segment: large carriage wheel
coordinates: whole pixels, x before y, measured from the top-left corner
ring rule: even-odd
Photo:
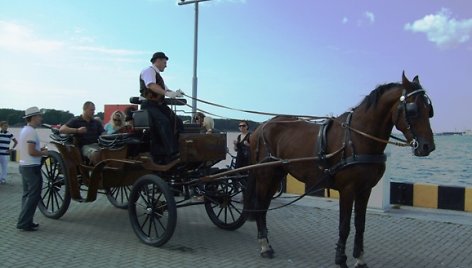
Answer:
[[[174,196],[166,182],[156,175],[149,174],[143,176],[136,181],[132,188],[129,198],[129,205],[128,210],[132,227],[137,236],[143,243],[154,246],[160,246],[166,243],[172,236],[176,227],[177,213]]]
[[[245,188],[246,177],[240,178],[223,180],[216,182],[207,183],[205,186],[205,209],[211,221],[220,228],[227,230],[235,230],[241,227],[247,219],[246,213],[243,213],[243,192]]]
[[[106,189],[106,194],[107,198],[113,206],[118,207],[116,208],[127,209],[128,207],[129,197],[131,190],[131,186],[120,186],[118,187],[111,187]]]
[[[57,219],[64,215],[68,208],[71,200],[68,183],[69,181],[67,177],[66,168],[63,160],[60,154],[54,151],[49,151],[48,156],[42,159],[42,163],[41,170],[43,178],[43,184],[41,192],[41,198],[37,208],[47,217]]]

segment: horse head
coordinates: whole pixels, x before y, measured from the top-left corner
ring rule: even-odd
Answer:
[[[435,148],[433,133],[430,124],[430,118],[434,117],[434,112],[432,103],[426,92],[422,87],[417,76],[410,82],[403,72],[402,77],[402,85],[403,89],[400,97],[397,101],[394,107],[395,110],[392,114],[393,118],[392,119],[396,128],[401,131],[412,147],[415,156],[428,156]]]

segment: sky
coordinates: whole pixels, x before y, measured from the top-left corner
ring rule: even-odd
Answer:
[[[214,0],[199,3],[198,46],[198,98],[233,108],[283,114],[297,114],[321,116],[338,115],[359,104],[361,100],[380,84],[400,81],[403,70],[410,79],[417,75],[434,104],[435,116],[431,121],[433,132],[472,130],[472,117],[468,107],[472,100],[470,81],[472,74],[472,6],[467,0],[405,0],[389,1],[367,0]],[[180,5],[174,0],[0,0],[0,108],[26,109],[31,106],[68,111],[79,115],[84,102],[89,100],[95,103],[97,112],[103,111],[104,104],[127,104],[130,97],[139,95],[139,72],[151,64],[149,60],[154,52],[163,51],[169,56],[168,67],[162,74],[169,88],[182,90],[192,96],[195,9],[193,4]],[[270,117],[219,108],[198,103],[198,108],[222,117],[263,121]],[[181,114],[189,113],[192,109],[185,106]]]

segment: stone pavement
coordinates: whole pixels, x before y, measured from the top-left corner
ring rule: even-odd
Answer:
[[[35,220],[41,225],[37,232],[19,232],[15,227],[19,211],[22,187],[16,163],[10,163],[9,183],[0,186],[0,267],[194,267],[334,267],[334,250],[337,239],[338,214],[336,200],[307,197],[295,205],[268,212],[268,219],[270,240],[276,252],[275,259],[263,259],[259,257],[255,223],[249,222],[236,231],[225,231],[214,226],[208,218],[203,206],[196,206],[179,209],[176,231],[170,241],[159,249],[141,243],[135,235],[130,225],[127,211],[114,208],[103,195],[94,203],[82,204],[73,201],[65,215],[59,220],[48,219],[37,210]],[[464,212],[450,212],[400,208],[386,212],[368,211],[365,238],[365,259],[370,267],[472,267],[472,215]],[[353,232],[347,244],[348,264],[351,268],[354,263],[352,256]],[[284,196],[272,202],[274,206],[287,202],[291,199]]]

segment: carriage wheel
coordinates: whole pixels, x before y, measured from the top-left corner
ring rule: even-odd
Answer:
[[[107,198],[113,206],[114,206],[121,209],[127,209],[128,207],[129,197],[131,190],[131,186],[121,186],[119,187],[111,187],[106,189],[106,194]]]
[[[42,159],[42,163],[41,170],[43,178],[43,184],[41,192],[41,198],[37,208],[48,218],[58,219],[64,215],[70,205],[71,197],[70,197],[67,173],[65,173],[66,168],[63,160],[60,154],[54,151],[49,151],[48,156]]]
[[[129,198],[129,205],[128,210],[132,227],[135,233],[143,243],[157,247],[165,244],[172,236],[176,227],[177,213],[174,196],[167,183],[157,176],[149,174],[138,179],[133,186]]]
[[[243,213],[243,192],[245,188],[246,177],[241,178],[224,180],[221,181],[209,183],[205,185],[205,209],[211,221],[220,228],[227,230],[235,230],[241,227],[247,219],[246,213]]]

